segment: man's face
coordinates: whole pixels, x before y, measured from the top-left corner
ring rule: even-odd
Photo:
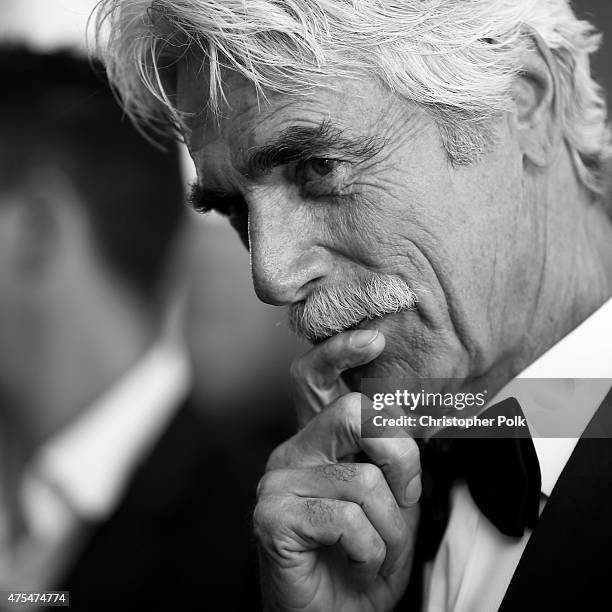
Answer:
[[[417,308],[360,323],[358,327],[379,328],[387,338],[387,349],[373,364],[359,370],[360,376],[377,377],[401,374],[428,377],[464,377],[481,375],[502,358],[511,358],[527,326],[529,306],[537,291],[524,274],[534,255],[533,217],[538,214],[523,195],[523,164],[509,117],[500,118],[497,128],[499,139],[494,149],[470,166],[452,167],[435,123],[424,111],[394,96],[375,81],[340,81],[299,98],[273,94],[259,101],[251,84],[235,73],[228,73],[224,82],[228,105],[219,121],[200,112],[209,86],[201,76],[183,66],[179,72],[179,108],[190,113],[188,143],[196,164],[203,203],[228,213],[250,249],[253,281],[258,296],[267,303],[290,306],[305,301],[318,287],[354,284],[374,273],[402,278],[418,296]]]

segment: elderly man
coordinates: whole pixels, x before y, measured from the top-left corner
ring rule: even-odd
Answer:
[[[450,516],[433,562],[418,552],[432,504],[421,505],[420,444],[410,437],[360,438],[360,405],[369,401],[357,391],[361,380],[398,378],[462,380],[460,389],[499,391],[529,366],[532,377],[611,377],[612,226],[606,213],[605,164],[611,147],[602,93],[590,76],[589,57],[600,41],[591,24],[577,19],[566,0],[406,0],[400,3],[359,0],[269,1],[193,0],[104,1],[99,12],[99,29],[110,23],[107,66],[135,120],[174,127],[186,139],[199,173],[194,205],[226,214],[250,250],[255,291],[265,302],[288,306],[292,327],[316,346],[293,367],[300,431],[272,454],[259,489],[254,521],[260,548],[264,596],[269,610],[350,611],[417,609],[401,601],[404,592],[424,590],[423,610],[593,609],[607,589],[612,531],[606,519],[612,509],[609,479],[612,451],[602,415],[609,414],[608,386],[592,405],[578,405],[582,431],[558,444],[524,438],[514,464],[498,459],[490,443],[491,455],[478,455],[471,472],[487,471],[521,505],[510,528],[488,507],[499,495],[460,476],[452,486]],[[603,439],[577,440],[594,414]],[[504,500],[497,515],[513,514]]]

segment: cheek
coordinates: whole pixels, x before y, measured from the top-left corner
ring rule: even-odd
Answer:
[[[521,169],[509,158],[503,158],[499,155],[492,155],[477,166],[458,169],[453,176],[456,197],[455,204],[458,215],[451,210],[446,211],[448,218],[447,233],[451,259],[449,263],[456,282],[470,297],[474,310],[477,306],[475,295],[485,296],[488,301],[494,299],[510,271],[515,252],[521,248],[520,218],[525,212],[522,205]],[[483,302],[479,305],[482,311],[487,310],[489,305]]]
[[[443,220],[449,216],[440,213],[440,198],[434,190],[428,190],[411,176],[405,174],[405,184],[400,185],[389,181],[362,183],[354,187],[358,193],[352,196],[350,201],[329,210],[329,218],[326,224],[331,238],[341,246],[351,259],[357,259],[365,266],[376,271],[399,274],[407,281],[427,286],[436,281],[431,276],[435,260],[451,259],[444,239],[448,232]]]
[[[386,177],[357,186],[359,193],[349,205],[330,210],[327,215],[334,220],[326,224],[333,229],[334,244],[355,261],[371,270],[400,275],[419,295],[419,315],[431,332],[437,334],[436,344],[452,345],[456,321],[481,320],[487,304],[479,304],[478,296],[486,296],[495,260],[495,242],[487,227],[499,214],[492,196],[477,184],[473,176],[458,184],[448,168],[437,165],[433,171],[424,167],[402,174],[401,181]],[[394,336],[408,331],[413,345],[431,345],[432,338],[417,337],[423,330],[403,320],[399,330],[390,330]]]

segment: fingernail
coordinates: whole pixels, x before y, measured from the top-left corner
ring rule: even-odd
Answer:
[[[351,335],[350,342],[351,346],[358,349],[364,348],[372,343],[377,337],[379,333],[378,330],[360,330],[355,332]]]
[[[419,473],[408,484],[405,490],[404,500],[405,506],[413,506],[419,501],[421,494],[422,489],[421,484],[421,478]]]

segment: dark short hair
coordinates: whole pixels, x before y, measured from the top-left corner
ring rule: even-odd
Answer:
[[[0,191],[17,190],[24,187],[38,166],[59,170],[73,185],[90,221],[96,245],[111,269],[133,288],[146,297],[154,295],[159,285],[170,249],[185,214],[185,195],[177,145],[169,141],[155,147],[137,130],[124,115],[106,80],[102,66],[97,62],[78,57],[66,51],[44,54],[13,46],[0,48],[0,80],[2,87],[0,98]]]

